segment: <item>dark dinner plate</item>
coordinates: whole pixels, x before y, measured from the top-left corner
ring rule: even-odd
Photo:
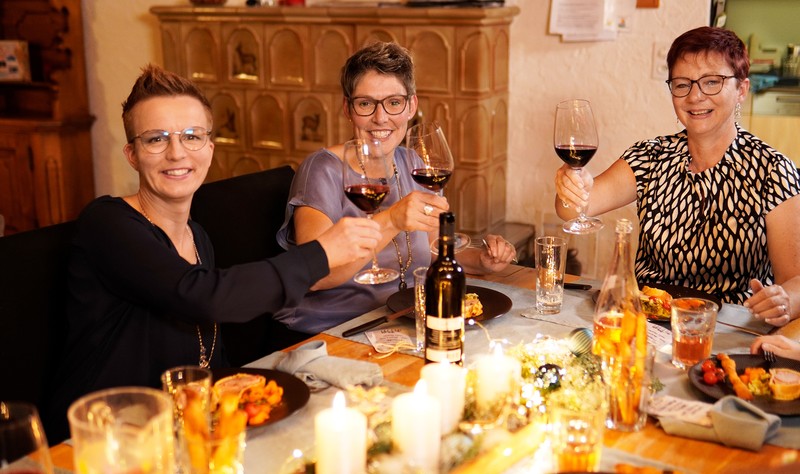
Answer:
[[[266,369],[250,368],[223,368],[213,369],[212,372],[214,382],[222,378],[240,373],[245,373],[261,375],[265,377],[267,381],[274,380],[278,385],[284,389],[283,398],[280,404],[274,407],[270,413],[269,417],[265,423],[254,426],[248,426],[247,431],[248,436],[253,436],[260,432],[263,428],[279,421],[287,417],[307,404],[310,397],[310,392],[306,384],[295,376],[279,371]]]
[[[736,363],[737,373],[743,374],[746,367],[762,367],[767,370],[771,368],[786,368],[800,371],[800,361],[781,358],[777,358],[776,362],[771,363],[766,361],[761,355],[741,354],[733,354],[729,356]],[[702,361],[690,368],[688,374],[691,384],[702,393],[714,399],[719,399],[727,395],[736,395],[729,382],[724,382],[713,385],[706,385],[703,380]],[[780,401],[768,396],[756,396],[751,403],[768,413],[779,415],[800,415],[800,399],[789,401]]]
[[[711,294],[688,287],[661,283],[643,283],[639,285],[640,289],[646,286],[659,289],[666,291],[671,295],[673,299],[686,297],[691,298],[696,298],[709,300],[717,304],[721,311],[722,305],[722,301],[717,297]],[[662,319],[646,313],[648,320],[658,322],[664,322],[669,323],[670,319]]]
[[[482,287],[467,285],[466,293],[476,293],[483,307],[483,313],[475,318],[467,318],[467,321],[475,321],[480,322],[498,317],[508,312],[512,306],[512,302],[509,297],[504,294],[492,289]],[[388,298],[386,303],[389,309],[395,312],[410,307],[414,306],[414,288],[408,288],[399,291]],[[413,312],[408,315],[413,318]]]

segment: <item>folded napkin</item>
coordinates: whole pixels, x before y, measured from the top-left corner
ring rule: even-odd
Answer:
[[[764,443],[777,433],[781,425],[781,420],[778,416],[770,414],[737,397],[730,395],[719,399],[711,408],[708,414],[711,420],[711,426],[705,426],[668,416],[658,417],[660,423],[665,432],[672,435],[720,443],[730,447],[742,448],[754,451],[760,450]]]
[[[351,386],[360,385],[372,386],[382,382],[383,376],[380,366],[374,363],[331,356],[328,356],[325,341],[311,341],[288,353],[280,351],[271,354],[248,365],[249,367],[278,370],[295,375],[302,380],[314,391],[323,390],[331,385],[345,389]]]

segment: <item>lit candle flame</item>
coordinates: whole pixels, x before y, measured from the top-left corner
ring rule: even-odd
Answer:
[[[342,391],[338,391],[335,395],[333,400],[333,404],[332,406],[334,410],[339,411],[346,409],[346,401],[344,395]]]

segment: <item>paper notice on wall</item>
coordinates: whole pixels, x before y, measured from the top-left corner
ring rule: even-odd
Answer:
[[[630,29],[632,14],[635,10],[636,0],[552,0],[549,29],[550,34],[561,34],[563,41],[604,41],[616,39],[618,31]]]

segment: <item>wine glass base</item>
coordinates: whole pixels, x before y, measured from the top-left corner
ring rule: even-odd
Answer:
[[[371,269],[360,272],[354,276],[354,281],[360,284],[367,284],[372,285],[385,283],[393,281],[399,278],[399,272],[391,269],[377,268],[379,269]]]
[[[604,227],[603,221],[597,218],[591,217],[586,217],[582,219],[573,219],[564,223],[562,227],[565,233],[576,234],[587,234],[596,232],[600,230]]]
[[[457,253],[469,247],[471,243],[471,239],[469,235],[462,233],[454,233],[455,242],[454,247],[454,252]],[[430,247],[431,251],[434,255],[438,255],[438,251],[439,239],[437,238],[431,243]]]

